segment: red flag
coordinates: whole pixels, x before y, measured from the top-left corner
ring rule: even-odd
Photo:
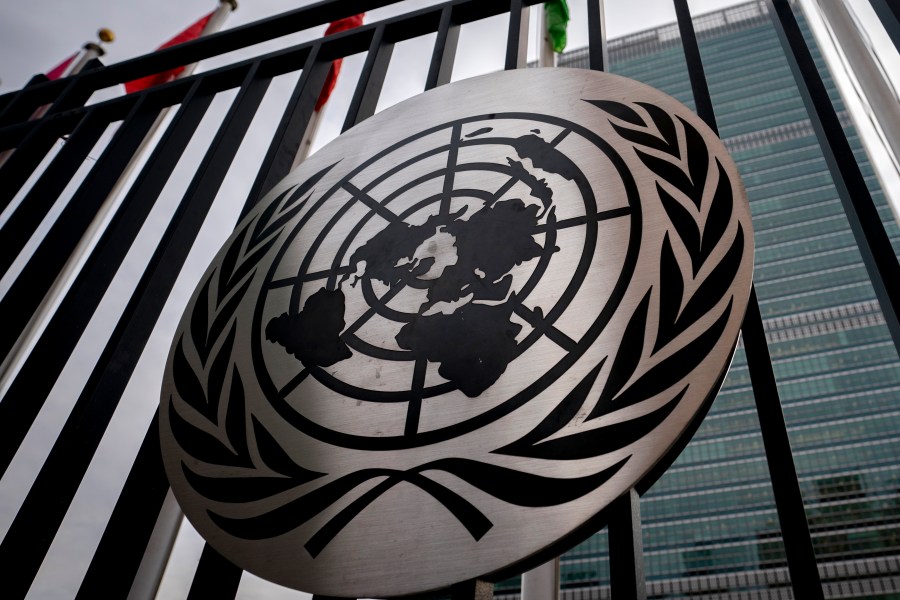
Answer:
[[[125,83],[126,93],[131,93],[174,80],[178,74],[184,70],[185,66],[180,66],[161,73],[158,73]],[[211,12],[190,26],[168,41],[160,46],[157,50],[161,50],[175,45],[195,39],[199,37],[213,13]]]
[[[315,111],[319,111],[328,100],[336,84],[337,78],[342,65],[342,59],[338,59],[333,61],[328,73],[325,83],[315,106]],[[325,32],[325,36],[333,34],[358,27],[362,25],[365,12],[360,14],[335,21],[329,24]]]
[[[55,80],[61,78],[69,66],[75,59],[79,54],[77,51],[67,58],[58,65],[48,72],[46,74],[47,78],[51,80]]]

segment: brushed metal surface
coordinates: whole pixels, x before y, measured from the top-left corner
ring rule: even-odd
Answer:
[[[194,526],[219,552],[246,570],[281,584],[322,595],[348,597],[394,596],[425,591],[489,574],[535,555],[571,533],[640,480],[678,439],[730,362],[749,293],[754,254],[749,209],[739,175],[723,145],[689,109],[656,89],[615,75],[570,69],[529,69],[492,74],[443,86],[385,110],[350,130],[299,166],[239,225],[198,285],[175,335],[162,390],[160,415],[164,462],[176,497]]]

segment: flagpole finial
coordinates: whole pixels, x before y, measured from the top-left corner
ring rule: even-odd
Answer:
[[[95,53],[90,58],[94,58],[104,56],[106,52],[104,48],[100,44],[93,42],[88,42],[84,44],[83,49],[89,52]],[[70,75],[73,73],[69,73]]]
[[[113,31],[107,28],[102,28],[98,30],[97,35],[101,42],[109,43],[115,41],[115,35]]]

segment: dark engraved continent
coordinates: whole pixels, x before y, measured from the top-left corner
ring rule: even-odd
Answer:
[[[467,210],[464,208],[450,216],[436,215],[431,217],[422,225],[410,225],[400,221],[391,223],[354,252],[349,261],[354,266],[362,262],[366,263],[365,276],[378,280],[387,285],[391,285],[408,276],[415,276],[419,274],[411,272],[411,267],[397,264],[404,258],[412,259],[418,247],[435,232],[441,222],[458,217]],[[421,264],[416,266],[427,271],[430,265]]]
[[[284,313],[270,320],[265,329],[266,338],[285,347],[286,351],[293,355],[306,365],[329,366],[352,356],[352,353],[339,336],[344,328],[345,299],[342,290],[321,289],[310,296],[305,303],[301,312],[297,314]]]
[[[553,198],[553,193],[545,179],[539,179],[527,171],[521,162],[511,158],[507,158],[508,163],[512,169],[513,175],[531,188],[531,194],[542,202],[544,209],[538,218],[542,217],[552,204]]]
[[[502,375],[510,361],[514,359],[517,345],[515,338],[522,326],[510,321],[511,308],[506,305],[491,306],[478,304],[468,304],[459,308],[451,315],[440,314],[416,319],[402,327],[396,339],[399,346],[423,355],[429,361],[442,363],[438,370],[441,376],[455,383],[467,397],[477,397]]]
[[[454,236],[457,253],[457,263],[446,268],[428,290],[428,301],[420,313],[438,301],[451,302],[472,294],[472,301],[503,301],[509,292],[513,278],[509,271],[515,266],[539,256],[544,249],[532,238],[539,208],[534,205],[527,205],[519,199],[510,199],[479,210],[466,221],[454,221],[446,225],[445,230]],[[477,397],[499,378],[516,355],[516,336],[522,328],[509,320],[515,300],[514,295],[503,304],[492,306],[473,302],[457,308],[452,314],[421,315],[402,327],[395,339],[399,346],[425,356],[428,361],[441,363],[438,374],[454,383],[468,397]]]
[[[558,174],[568,180],[574,179],[579,172],[577,166],[566,156],[552,145],[536,135],[530,134],[515,139],[513,145],[518,155],[522,158],[530,158],[535,167]]]
[[[496,203],[493,207],[485,207],[474,214],[466,221],[453,221],[446,226],[446,231],[456,238],[457,263],[446,268],[441,277],[434,282],[428,291],[429,306],[440,301],[452,302],[473,293],[473,300],[502,300],[508,291],[513,278],[504,276],[515,266],[539,256],[543,249],[532,237],[537,220],[538,206],[527,205],[518,198]]]

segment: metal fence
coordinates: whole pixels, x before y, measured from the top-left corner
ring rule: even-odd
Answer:
[[[396,0],[362,0],[351,3],[329,0],[108,67],[94,61],[80,74],[53,82],[37,75],[21,90],[0,97],[0,150],[5,151],[0,176],[0,209],[7,213],[1,229],[0,267],[10,281],[0,301],[0,343],[5,391],[0,406],[0,464],[6,474],[143,227],[158,207],[164,189],[215,101],[227,103],[179,200],[164,208],[166,222],[118,316],[91,359],[85,385],[71,395],[67,417],[0,546],[0,564],[5,564],[4,597],[24,597],[35,579],[129,383],[181,271],[273,81],[299,71],[294,88],[280,103],[281,116],[267,150],[254,163],[256,173],[240,214],[245,214],[291,167],[332,60],[365,52],[365,60],[342,127],[346,129],[374,114],[395,46],[405,40],[436,33],[424,89],[449,82],[462,25],[508,13],[505,68],[525,67],[529,0],[454,0],[244,60],[137,93],[93,102],[96,92],[150,74],[238,50],[390,4]],[[897,308],[900,304],[900,266],[787,0],[768,0],[768,10],[795,75],[894,342],[900,342]],[[161,462],[156,419],[152,419],[78,593],[78,598],[117,597],[155,588],[160,570],[144,573],[153,554],[165,556],[153,531],[174,518],[166,503],[168,488]],[[824,597],[760,315],[754,291],[743,327],[743,336],[792,582],[803,582],[802,598]],[[55,307],[44,317],[41,301],[54,289],[96,217],[160,114],[170,106],[176,109],[135,180],[131,183]],[[616,598],[640,597],[639,517],[634,497],[619,500],[609,529],[612,590]],[[715,131],[716,122],[687,0],[673,0],[697,112]],[[189,597],[234,597],[242,573],[207,546],[196,570]],[[601,70],[607,65],[602,0],[588,0],[589,68]],[[898,45],[897,12],[884,0],[871,1]],[[47,107],[44,116],[32,118],[40,107]]]

